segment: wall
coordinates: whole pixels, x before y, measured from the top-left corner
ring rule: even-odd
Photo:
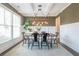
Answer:
[[[61,25],[65,24],[76,23],[74,22],[79,22],[79,3],[73,3],[68,7],[60,14],[61,20]]]
[[[22,40],[22,36],[21,34],[20,38],[14,39],[4,43],[0,44],[0,54],[6,50],[13,46]],[[2,3],[2,5],[3,5],[10,9],[14,12],[20,15],[22,14],[20,14],[12,7],[8,4],[6,3]],[[23,19],[21,21],[23,22],[24,17],[22,16],[21,18]],[[20,23],[22,24],[24,23]]]
[[[31,22],[35,21],[38,22],[47,21],[49,23],[47,25],[43,24],[42,26],[55,26],[55,17],[45,17],[47,18],[43,17],[34,17],[36,18],[32,17],[26,17],[25,21],[26,20],[30,20]]]
[[[27,31],[29,30],[25,31],[27,33],[33,33],[35,31],[36,31],[40,32],[44,31],[48,33],[55,33],[55,17],[27,17],[26,16],[25,21],[28,20],[29,20],[33,23],[34,21],[36,25],[38,23],[42,24],[41,26],[37,25],[39,26],[36,26],[32,24],[33,25],[29,27],[32,29],[32,32]],[[44,24],[41,23],[45,21],[49,23],[48,24],[42,23]],[[41,28],[40,31],[37,30],[37,28]]]
[[[61,36],[61,42],[68,46],[74,50],[78,52],[79,52],[79,22],[78,22],[76,23],[75,23],[64,25],[61,26],[61,32],[60,30],[61,34],[60,33]]]
[[[57,36],[59,39],[57,41],[57,47],[59,47],[60,40],[60,16],[58,16],[55,21],[55,28],[56,26],[55,31],[59,33],[59,35]]]
[[[74,3],[72,4],[67,8],[60,14],[61,20],[61,26],[60,30],[61,42],[65,44],[74,50],[78,52],[79,52],[79,3]]]

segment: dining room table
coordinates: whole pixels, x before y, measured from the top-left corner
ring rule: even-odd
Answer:
[[[31,46],[32,42],[34,40],[34,37],[33,36],[32,33],[25,33],[25,38],[26,38],[28,45],[28,49]],[[51,48],[52,48],[53,43],[55,43],[55,37],[56,35],[52,33],[48,33],[49,35],[47,36],[47,41],[48,41]],[[43,36],[42,33],[39,33],[39,35],[37,37],[38,40],[39,40],[40,43],[41,43],[41,41],[43,40]],[[53,42],[54,41],[54,42]]]

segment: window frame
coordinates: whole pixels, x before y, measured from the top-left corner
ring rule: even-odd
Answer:
[[[13,35],[14,33],[13,33],[13,28],[14,26],[13,26],[13,14],[14,14],[20,17],[19,21],[20,20],[20,22],[21,22],[21,15],[18,14],[19,14],[11,10],[12,10],[5,6],[4,5],[0,4],[0,7],[4,9],[4,23],[3,24],[0,24],[0,26],[4,26],[5,27],[5,26],[11,27],[11,32],[10,33],[11,33],[11,38],[12,38],[11,40],[16,38],[13,38]],[[6,25],[5,22],[6,19],[5,19],[5,11],[7,11],[11,13],[11,25]],[[20,23],[20,26],[21,26],[21,23]],[[4,42],[3,43],[5,43],[6,41]],[[2,43],[0,43],[1,45]],[[20,29],[21,30],[21,29]],[[20,31],[21,32],[21,31]],[[21,34],[20,35],[21,35]]]

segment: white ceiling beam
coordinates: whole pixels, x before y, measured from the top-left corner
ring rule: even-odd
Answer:
[[[48,12],[46,16],[48,16],[51,11],[55,5],[54,3],[53,3],[48,10]]]
[[[35,11],[34,4],[32,2],[31,5],[33,12],[34,16],[36,16],[35,12],[33,11]]]

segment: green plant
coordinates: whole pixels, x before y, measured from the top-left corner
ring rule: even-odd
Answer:
[[[28,27],[32,25],[32,24],[30,20],[26,20],[23,26],[25,30],[29,30],[30,28]]]

